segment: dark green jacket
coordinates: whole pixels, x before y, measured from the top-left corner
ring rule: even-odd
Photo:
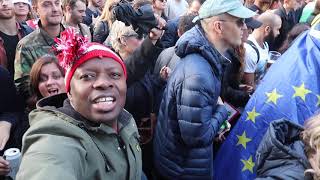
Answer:
[[[92,126],[91,123],[83,118],[73,110],[67,100],[62,107],[62,101],[58,100],[61,96],[57,95],[40,101],[40,107],[30,113],[30,128],[25,134],[23,139],[22,158],[20,169],[17,176],[18,180],[24,179],[27,180],[57,180],[61,179],[74,180],[104,180],[108,179],[113,180],[140,180],[142,171],[141,152],[138,140],[138,131],[134,120],[128,112],[124,110],[120,113],[118,120],[118,125],[120,130],[118,135],[111,127],[101,123],[97,126]],[[56,106],[42,106],[45,105],[52,105],[56,103]],[[72,117],[81,117],[76,119]]]

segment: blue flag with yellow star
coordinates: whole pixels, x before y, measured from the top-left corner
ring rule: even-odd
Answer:
[[[303,125],[304,121],[314,114],[320,108],[320,25],[313,29],[300,35],[290,48],[278,59],[276,63],[271,66],[268,72],[246,106],[240,118],[228,137],[219,150],[215,159],[214,166],[215,180],[250,180],[255,178],[255,154],[261,140],[269,126],[270,122],[281,118],[285,118],[299,124]]]

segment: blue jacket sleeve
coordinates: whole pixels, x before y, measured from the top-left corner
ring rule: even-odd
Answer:
[[[205,76],[200,74],[188,77],[180,84],[177,90],[177,117],[181,135],[183,141],[187,146],[194,147],[202,147],[207,146],[213,143],[214,138],[222,125],[223,121],[227,119],[227,109],[223,106],[217,106],[217,99],[220,94],[215,94],[214,90],[208,85],[208,78],[204,77]]]

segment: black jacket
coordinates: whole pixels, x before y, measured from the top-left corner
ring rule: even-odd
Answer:
[[[269,128],[263,138],[257,150],[256,154],[257,180],[267,179],[296,180],[308,180],[313,179],[308,176],[304,177],[304,171],[310,168],[310,165],[306,156],[304,152],[304,145],[300,138],[300,134],[304,127],[287,120],[282,119],[271,122]]]
[[[24,107],[22,99],[18,97],[16,89],[13,81],[7,70],[1,66],[0,67],[0,121],[6,121],[8,122],[12,125],[11,130],[10,137],[5,147],[5,149],[13,147],[21,148],[22,136],[28,127],[28,123],[26,115],[23,113],[24,109]],[[0,151],[1,156],[3,152]]]
[[[179,38],[178,33],[178,26],[180,18],[181,17],[177,17],[177,18],[170,20],[167,22],[166,27],[167,28],[164,33],[161,39],[161,44],[163,48],[168,48],[174,46]]]
[[[127,87],[130,87],[133,83],[138,81],[143,78],[148,70],[153,67],[158,56],[161,52],[163,49],[153,44],[149,38],[146,38],[143,42],[140,47],[135,50],[128,58],[124,60],[127,70]]]
[[[274,42],[268,42],[270,51],[276,51],[280,48],[287,37],[287,35],[289,32],[293,27],[295,25],[298,23],[302,13],[303,7],[300,8],[295,11],[292,11],[287,14],[283,6],[280,6],[275,12],[275,14],[279,15],[282,21],[282,23],[281,27],[279,31],[280,33],[276,38]]]
[[[98,43],[103,44],[107,38],[109,34],[109,30],[108,23],[104,21],[100,21],[102,20],[98,21],[97,22],[94,27],[93,30],[93,42],[97,42]]]

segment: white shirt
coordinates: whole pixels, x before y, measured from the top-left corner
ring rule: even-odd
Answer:
[[[250,45],[246,43],[244,44],[245,50],[246,48],[245,55],[245,63],[244,72],[249,73],[256,73],[257,77],[257,79],[260,79],[263,74],[265,73],[267,61],[269,57],[269,48],[267,42],[264,42],[264,47],[260,47],[260,46],[255,39],[252,34],[250,36],[249,34],[248,40],[252,41],[258,49],[260,57],[259,61],[257,64],[258,59],[258,55],[255,49]]]
[[[186,0],[168,0],[166,6],[165,10],[164,11],[165,14],[168,19],[169,20],[170,20],[182,15],[188,11],[189,6]]]

